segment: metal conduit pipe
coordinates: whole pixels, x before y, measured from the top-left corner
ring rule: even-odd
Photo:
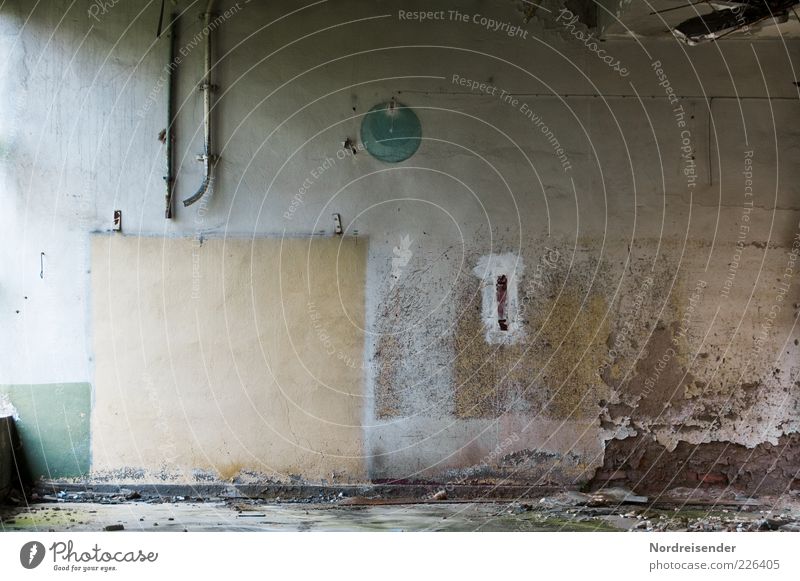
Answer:
[[[166,151],[166,165],[167,174],[164,179],[166,184],[166,200],[165,219],[173,219],[173,196],[175,183],[173,153],[175,134],[175,122],[174,100],[176,79],[175,70],[177,66],[175,62],[178,48],[178,14],[172,13],[170,20],[170,38],[169,61],[167,67],[168,76],[167,89],[167,110]]]
[[[213,7],[216,0],[209,0],[203,17],[204,31],[206,38],[204,65],[205,75],[200,87],[203,92],[204,104],[204,150],[202,155],[198,156],[198,160],[202,161],[204,169],[204,178],[202,184],[195,194],[183,201],[184,206],[192,205],[203,197],[210,188],[213,180],[213,166],[217,158],[212,154],[211,93],[214,87],[211,83],[211,67],[212,33],[211,24]]]

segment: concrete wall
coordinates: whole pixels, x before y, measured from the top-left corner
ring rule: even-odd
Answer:
[[[91,383],[67,383],[63,384],[23,385],[0,385],[0,400],[12,401],[14,426],[26,462],[25,471],[35,475],[54,479],[82,476],[90,470],[90,441]]]
[[[94,429],[113,424],[99,346],[112,339],[147,346],[151,336],[116,333],[95,318],[100,301],[90,240],[110,231],[114,209],[123,213],[123,235],[158,240],[136,264],[162,264],[166,239],[268,239],[333,235],[332,212],[341,214],[347,233],[367,246],[364,293],[366,334],[359,366],[365,399],[351,413],[360,413],[360,460],[346,470],[352,479],[519,479],[528,482],[584,483],[600,471],[609,479],[617,470],[605,453],[619,442],[654,442],[670,453],[681,444],[779,445],[798,428],[795,238],[798,231],[798,94],[792,67],[799,48],[794,40],[739,40],[688,49],[671,41],[610,41],[591,47],[543,13],[517,32],[487,29],[477,14],[521,27],[523,17],[513,3],[465,2],[452,17],[421,23],[402,18],[398,10],[453,9],[421,2],[222,3],[215,75],[220,163],[212,196],[164,221],[164,149],[157,136],[166,125],[164,75],[168,39],[154,40],[158,3],[121,2],[100,11],[90,2],[11,2],[0,11],[0,43],[7,58],[0,81],[2,127],[0,311],[0,384],[90,383],[94,390]],[[183,3],[177,132],[178,200],[189,196],[200,183],[202,100],[195,87],[203,74],[198,3]],[[372,106],[393,97],[415,109],[422,123],[423,144],[412,158],[396,166],[340,150],[346,138],[358,139],[360,119]],[[500,256],[510,256],[516,286],[515,339],[493,340],[485,305]],[[195,442],[176,419],[182,459],[226,477],[224,453],[232,445],[209,434]],[[292,436],[265,436],[258,450],[278,445],[287,454],[280,463],[257,453],[242,468],[260,472],[266,465],[317,480],[323,471],[293,461],[291,452],[275,442]],[[144,295],[146,321],[158,321],[161,295]],[[96,434],[91,441],[95,468],[112,468]],[[144,468],[132,444],[119,453],[133,473]],[[175,389],[154,373],[152,389],[160,395]],[[251,257],[242,270],[275,267]],[[471,90],[466,79],[498,89]],[[236,288],[246,295],[251,287],[245,276]],[[180,359],[181,373],[200,372]],[[236,405],[216,418],[237,417]],[[314,360],[311,339],[302,359]],[[320,433],[310,425],[300,438]]]
[[[299,239],[207,240],[200,244],[193,240],[100,236],[93,239],[92,284],[96,363],[93,419],[94,471],[100,477],[117,480],[130,477],[131,466],[142,469],[135,476],[151,479],[168,477],[190,482],[199,477],[229,479],[250,471],[275,478],[300,476],[320,481],[361,481],[365,478],[360,423],[364,397],[360,360],[363,349],[365,242],[351,239]]]

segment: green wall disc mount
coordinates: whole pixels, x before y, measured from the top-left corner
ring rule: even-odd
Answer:
[[[401,162],[411,157],[419,147],[421,140],[421,124],[417,116],[412,109],[392,100],[376,105],[366,114],[361,124],[361,140],[364,146],[372,156],[382,161],[392,163]]]

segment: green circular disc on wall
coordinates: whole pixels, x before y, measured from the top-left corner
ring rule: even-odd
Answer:
[[[419,147],[421,140],[421,124],[417,116],[412,109],[398,103],[384,102],[373,107],[364,117],[361,127],[361,140],[364,146],[371,155],[382,161],[393,163],[404,161],[413,155]]]

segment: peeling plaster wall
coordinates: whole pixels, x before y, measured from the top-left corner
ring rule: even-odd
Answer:
[[[91,237],[109,231],[114,210],[122,210],[124,235],[159,240],[332,236],[334,212],[341,214],[346,232],[366,245],[365,336],[360,364],[365,399],[358,413],[360,463],[345,475],[353,479],[585,483],[606,469],[606,451],[617,442],[647,441],[673,452],[686,445],[729,443],[752,450],[786,441],[798,428],[797,279],[791,257],[798,230],[798,95],[792,67],[798,56],[798,41],[732,41],[689,50],[670,41],[607,41],[602,47],[630,72],[624,78],[544,14],[529,22],[527,39],[490,31],[471,21],[414,23],[398,19],[398,10],[438,9],[423,2],[331,2],[305,8],[288,3],[246,3],[219,28],[216,116],[221,159],[212,196],[164,221],[163,148],[156,135],[166,126],[163,83],[167,38],[155,42],[156,5],[120,2],[94,20],[87,15],[88,4],[51,0],[32,9],[22,1],[6,2],[0,12],[0,47],[7,56],[0,79],[4,153],[0,166],[0,327],[0,384],[92,383],[95,424],[111,423],[99,359]],[[362,114],[392,96],[415,109],[422,123],[423,142],[413,158],[396,166],[340,149],[346,137],[357,138]],[[526,266],[517,283],[523,339],[511,345],[486,342],[480,279],[473,274],[482,256],[513,254]],[[202,178],[194,156],[202,150],[201,49],[190,49],[180,67],[177,129],[178,201],[194,192]],[[459,11],[522,24],[515,3],[460,2]],[[199,31],[198,6],[183,2],[182,47]],[[652,64],[658,60],[683,109],[682,128]],[[682,151],[684,130],[689,131],[694,183],[689,189]],[[454,75],[499,87],[494,96],[454,82]],[[209,446],[226,447],[208,433],[210,440],[186,456],[194,468],[209,469],[196,455]],[[752,196],[745,197],[745,157],[751,150]],[[111,467],[93,436],[94,467]],[[320,479],[323,469],[294,466],[300,477]],[[289,461],[274,476],[288,480]],[[122,339],[146,344],[147,335]]]

